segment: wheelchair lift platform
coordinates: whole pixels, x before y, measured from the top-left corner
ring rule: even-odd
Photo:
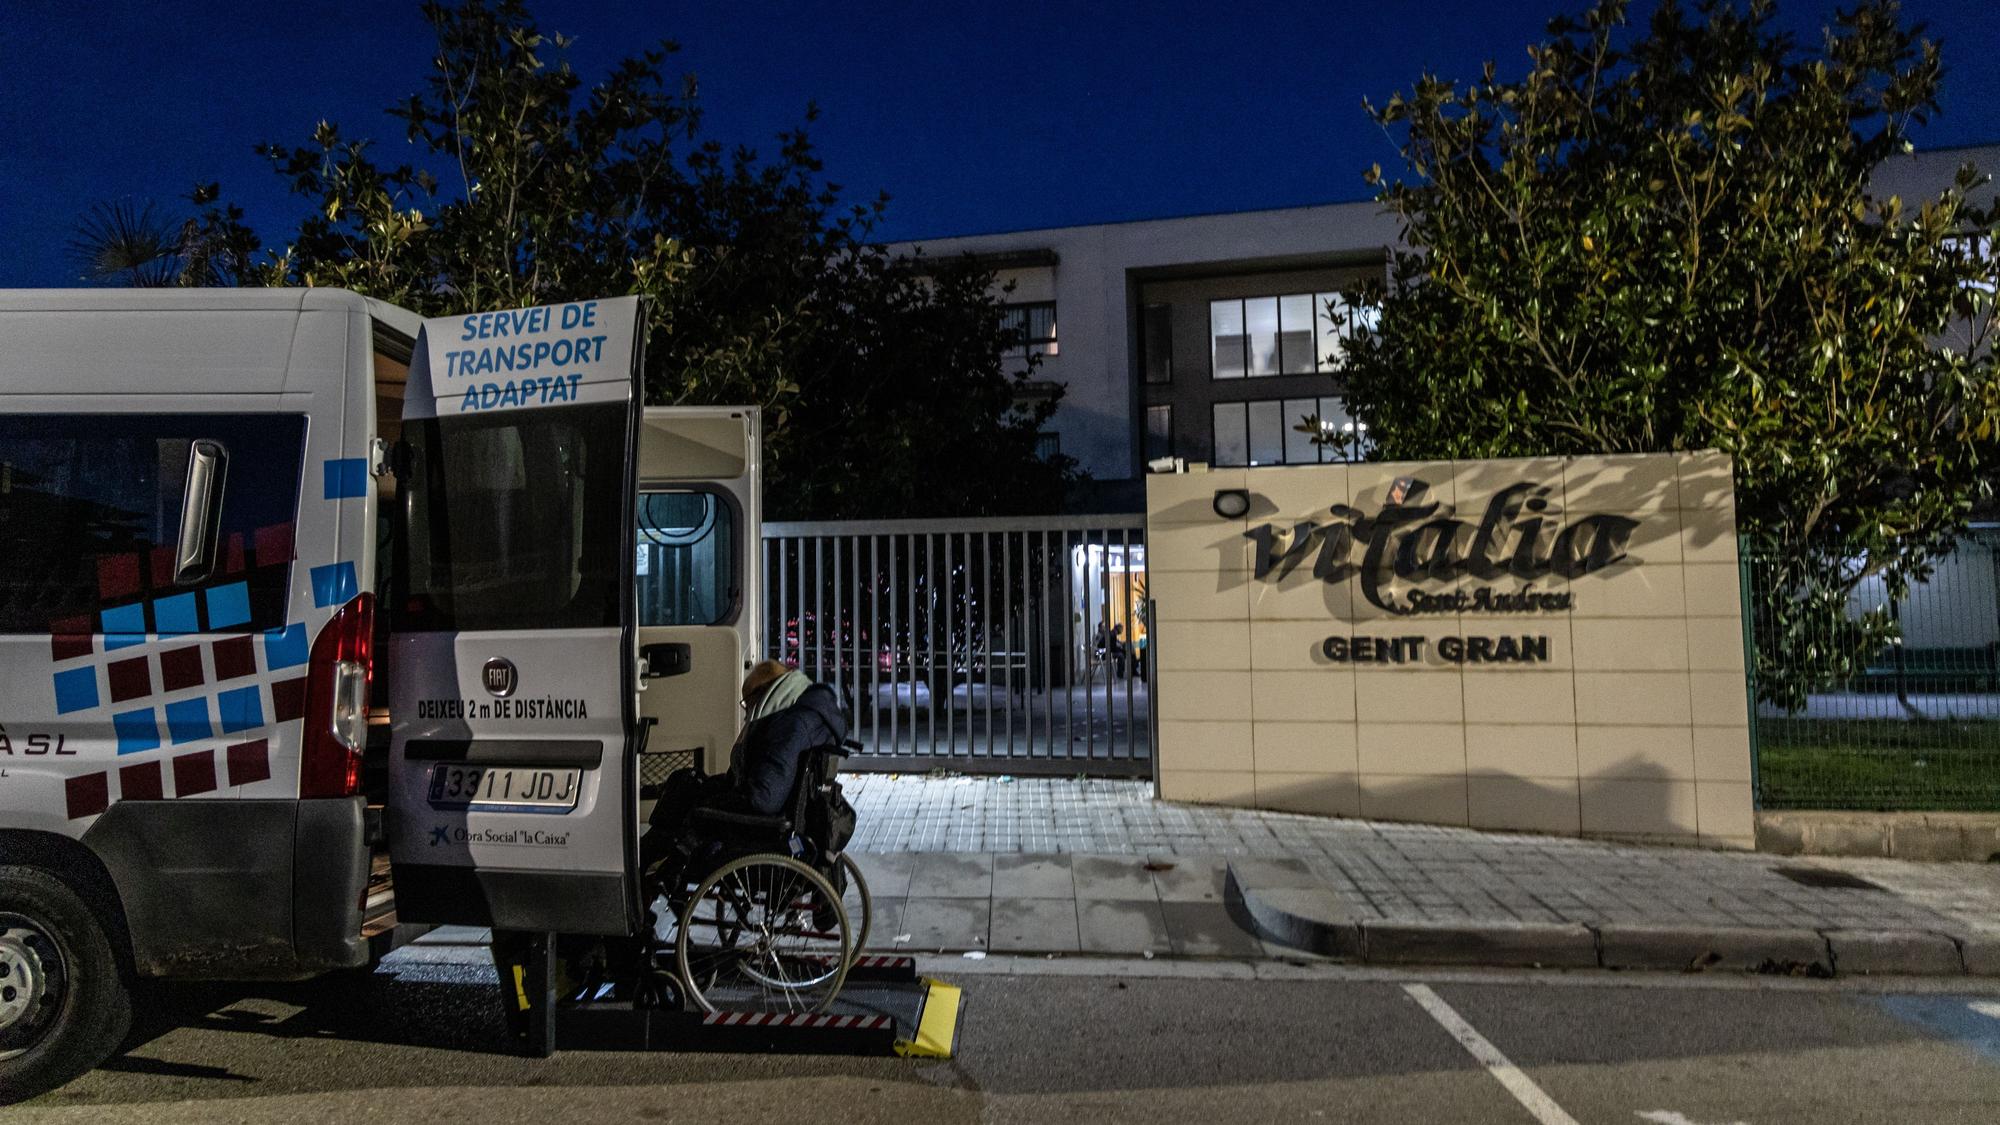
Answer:
[[[864,955],[850,966],[843,989],[823,1013],[803,1013],[721,1008],[713,1012],[637,1008],[625,1001],[593,1002],[551,1007],[546,1050],[648,1050],[698,1052],[774,1052],[839,1055],[889,1055],[949,1059],[954,1051],[961,997],[958,987],[917,975],[913,957]]]

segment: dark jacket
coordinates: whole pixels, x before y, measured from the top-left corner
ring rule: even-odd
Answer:
[[[804,754],[810,749],[840,745],[849,730],[835,691],[825,684],[814,684],[789,707],[750,723],[733,750],[729,774],[734,795],[756,815],[775,816],[787,812]]]

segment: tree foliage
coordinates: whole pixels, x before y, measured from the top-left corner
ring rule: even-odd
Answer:
[[[1555,19],[1522,78],[1459,83],[1431,76],[1369,111],[1398,141],[1408,176],[1380,181],[1380,200],[1401,220],[1408,249],[1394,255],[1385,290],[1358,295],[1381,303],[1379,322],[1353,346],[1345,373],[1350,405],[1385,458],[1486,457],[1721,448],[1735,459],[1739,525],[1759,562],[1760,685],[1768,698],[1795,705],[1809,686],[1868,657],[1892,629],[1886,611],[1848,621],[1848,595],[1871,574],[1897,596],[1950,548],[1975,504],[1991,496],[2000,396],[1992,352],[1995,212],[1971,201],[1986,180],[1969,167],[1935,197],[1908,200],[1870,195],[1871,172],[1911,151],[1909,131],[1935,111],[1942,74],[1937,47],[1904,23],[1894,0],[1869,0],[1838,17],[1814,52],[1775,29],[1770,2],[1663,0],[1635,27],[1622,0],[1602,0],[1580,17]]]
[[[306,207],[295,228],[254,263],[256,240],[236,213],[207,200],[194,228],[227,231],[250,244],[245,267],[179,281],[346,287],[433,316],[637,292],[649,298],[646,384],[649,403],[752,403],[765,411],[768,509],[779,518],[1006,513],[1054,510],[1070,469],[1035,457],[1035,439],[1055,405],[1015,406],[1028,366],[1002,361],[1009,341],[990,274],[962,261],[919,262],[890,255],[871,240],[887,198],[846,206],[802,127],[781,134],[773,156],[704,136],[696,79],[665,74],[676,45],[664,42],[625,59],[592,85],[568,65],[566,38],[542,32],[522,0],[424,4],[439,44],[424,88],[391,107],[414,156],[406,164],[383,163],[376,145],[323,121],[306,144],[258,146]]]
[[[216,203],[217,185],[199,185],[186,199],[200,211],[197,215],[176,220],[149,202],[107,201],[92,206],[79,221],[69,247],[85,281],[134,287],[206,286],[231,284],[248,269],[259,245],[244,223],[241,209]]]

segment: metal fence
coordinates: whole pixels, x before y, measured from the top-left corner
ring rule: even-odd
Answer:
[[[1772,702],[1775,683],[1756,683],[1752,729],[1759,806],[1777,809],[2000,810],[2000,552],[2000,536],[1982,531],[1964,539],[1927,582],[1912,587],[1903,599],[1890,599],[1880,581],[1864,581],[1848,599],[1846,623],[1826,620],[1784,636],[1783,603],[1792,593],[1778,587],[1769,564],[1745,554],[1742,569],[1752,655],[1764,653],[1765,679],[1802,681],[1803,691],[1783,705]],[[1890,640],[1856,647],[1854,640],[1865,614],[1887,618]]]
[[[1024,519],[908,520],[765,524],[763,566],[768,654],[838,687],[852,705],[860,751],[848,768],[1150,777],[1152,766],[1151,650],[1142,517],[1134,515]]]

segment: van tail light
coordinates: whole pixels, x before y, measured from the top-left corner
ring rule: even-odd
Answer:
[[[335,798],[351,796],[360,791],[362,759],[366,744],[373,659],[374,595],[363,592],[338,610],[312,643],[308,670],[300,782],[300,798]]]

